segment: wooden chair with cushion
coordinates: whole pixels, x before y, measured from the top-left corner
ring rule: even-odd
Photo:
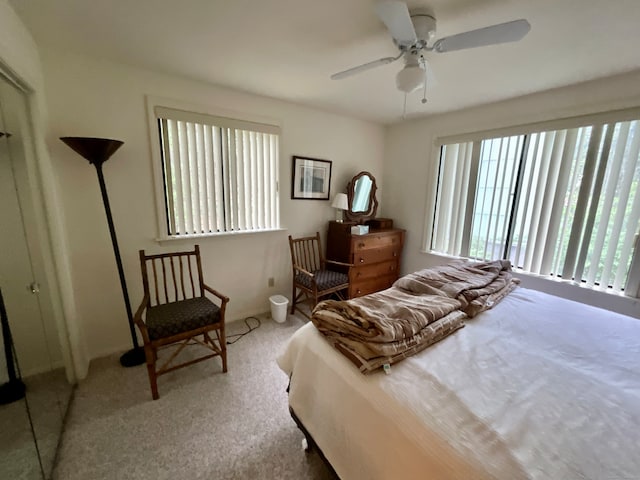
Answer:
[[[195,245],[194,251],[179,252],[153,255],[146,255],[144,250],[139,251],[144,291],[144,297],[134,317],[134,321],[140,330],[143,339],[147,366],[153,399],[158,399],[157,376],[217,356],[221,357],[223,372],[227,372],[226,340],[225,335],[225,311],[229,298],[204,283],[199,246]],[[172,362],[187,345],[201,345],[214,352],[173,366]],[[160,367],[156,366],[158,349],[174,344],[181,344]],[[218,304],[205,297],[205,293],[211,294]]]
[[[312,310],[321,298],[335,293],[340,298],[344,298],[343,291],[348,289],[349,285],[348,268],[353,265],[325,259],[321,247],[320,235],[318,231],[315,236],[294,239],[289,235],[289,240],[293,271],[293,288],[291,314],[295,313],[296,307],[305,317],[310,318],[308,314],[296,306],[300,302],[306,302]],[[339,271],[341,267],[347,272]]]

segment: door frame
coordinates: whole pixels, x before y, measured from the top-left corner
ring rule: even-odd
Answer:
[[[69,328],[69,317],[75,317],[75,304],[70,276],[68,257],[65,247],[62,213],[57,198],[53,176],[41,128],[42,100],[30,86],[17,77],[7,66],[0,62],[0,76],[20,91],[24,96],[26,104],[27,123],[24,133],[25,143],[23,164],[17,166],[14,178],[18,189],[28,246],[35,277],[41,285],[40,299],[42,315],[51,319],[54,323],[67,379],[73,384],[86,375],[88,362],[82,359],[82,355],[74,355],[73,350],[81,349],[80,336],[77,332],[75,338],[77,348],[72,348],[74,337]],[[50,332],[45,331],[46,339],[51,339]]]

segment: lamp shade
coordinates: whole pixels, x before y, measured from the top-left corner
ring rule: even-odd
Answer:
[[[339,193],[337,194],[336,194],[331,205],[334,208],[344,210],[348,210],[348,199],[346,194],[344,193]]]
[[[60,137],[60,139],[77,153],[86,159],[92,164],[101,164],[107,160],[123,145],[122,141],[110,139],[87,137]]]
[[[398,89],[406,93],[410,93],[424,86],[425,76],[425,71],[423,67],[419,65],[408,65],[399,71],[396,77],[396,84]]]

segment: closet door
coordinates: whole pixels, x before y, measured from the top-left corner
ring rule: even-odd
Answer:
[[[27,156],[33,154],[26,97],[23,92],[0,76],[0,232],[0,283],[12,336],[18,372],[26,386],[26,398],[20,401],[0,406],[0,478],[40,479],[50,477],[64,417],[70,396],[71,390],[64,371],[60,335],[54,320],[50,292],[43,269],[40,227],[35,211],[30,180],[33,176],[28,170]],[[3,359],[0,372],[0,384],[7,380],[7,369]],[[5,430],[12,433],[4,435]]]
[[[0,357],[0,383],[4,384],[9,381],[6,357],[13,365],[19,376],[22,369],[14,356],[16,338],[21,346],[21,355],[28,359],[27,365],[38,363],[41,352],[46,346],[40,333],[40,317],[38,299],[26,289],[31,282],[30,263],[13,169],[10,150],[10,141],[14,135],[5,118],[3,100],[0,95],[0,222],[2,234],[0,236],[0,285],[12,335],[14,342],[8,352],[2,351]],[[30,421],[27,401],[24,399],[0,406],[0,424],[4,433],[0,436],[0,478],[24,478],[31,479],[42,478],[43,473],[41,467]],[[30,356],[36,357],[32,363]]]

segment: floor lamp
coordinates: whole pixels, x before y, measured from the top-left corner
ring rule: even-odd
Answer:
[[[117,266],[128,319],[133,348],[125,353],[120,358],[120,362],[123,366],[128,367],[142,364],[146,362],[144,349],[139,346],[134,326],[133,317],[125,278],[115,230],[102,169],[102,164],[109,159],[118,148],[123,145],[122,141],[109,139],[82,137],[61,137],[60,139],[72,149],[91,163],[96,168],[110,233]]]

